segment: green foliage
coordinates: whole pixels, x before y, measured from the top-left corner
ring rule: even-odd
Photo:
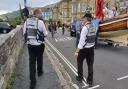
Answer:
[[[15,80],[15,75],[16,77],[15,72],[15,68],[14,71],[11,75],[10,80],[9,78],[8,84],[6,88],[7,89],[13,89],[14,82]]]
[[[6,15],[9,19],[13,19],[18,17],[21,16],[19,9],[18,11],[15,11],[1,15],[0,16],[1,17],[5,19],[6,19]]]
[[[15,29],[16,25],[20,25],[23,21],[20,16],[19,18],[18,16],[18,18],[13,19],[9,21],[9,24],[13,26],[11,27],[14,27]]]
[[[3,22],[3,19],[0,18],[0,22]]]

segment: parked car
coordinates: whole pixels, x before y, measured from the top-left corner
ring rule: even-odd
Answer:
[[[76,36],[76,22],[78,21],[74,20],[71,25],[70,32],[70,36]]]
[[[12,27],[10,27],[12,26],[8,24],[10,23],[4,22],[0,22],[0,33],[5,33],[3,34],[10,32]]]

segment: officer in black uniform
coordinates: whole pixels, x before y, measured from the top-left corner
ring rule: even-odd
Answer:
[[[28,7],[25,7],[23,10],[24,20],[26,20],[29,16],[29,12]]]
[[[45,26],[43,21],[38,19],[42,16],[42,10],[40,9],[35,9],[33,13],[34,14],[32,18],[28,18],[25,23],[24,26],[23,32],[26,44],[28,45],[29,59],[29,63],[30,79],[30,89],[35,89],[36,83],[36,61],[37,63],[37,71],[39,78],[43,73],[43,55],[45,47],[44,41],[45,35],[46,37],[48,33]]]
[[[83,17],[83,24],[84,24],[83,28],[81,32],[80,39],[78,46],[75,53],[75,56],[77,56],[77,60],[78,72],[78,76],[76,76],[76,80],[81,82],[83,79],[83,62],[86,57],[86,60],[88,68],[88,72],[87,83],[90,85],[88,86],[92,86],[93,84],[93,72],[94,56],[94,48],[95,42],[96,32],[95,28],[91,23],[92,15],[90,13],[86,13]]]

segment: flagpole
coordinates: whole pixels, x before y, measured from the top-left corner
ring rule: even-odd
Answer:
[[[29,11],[27,7],[27,0],[24,0],[24,7],[23,11],[25,19],[26,20],[29,16]]]
[[[24,0],[24,7],[26,7],[27,2],[28,1]]]
[[[95,6],[94,13],[96,16],[96,12],[97,4],[97,0],[95,0]]]

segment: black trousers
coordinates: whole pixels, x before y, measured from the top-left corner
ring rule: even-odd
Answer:
[[[62,35],[64,35],[65,30],[62,26]]]
[[[39,73],[43,72],[43,55],[45,46],[46,45],[42,44],[38,46],[28,45],[29,59],[29,66],[30,78],[31,82],[35,82],[36,80],[36,62],[37,64],[37,72]]]
[[[77,58],[78,74],[79,77],[83,77],[83,62],[86,57],[86,60],[88,68],[88,74],[87,81],[88,81],[92,82],[93,80],[93,71],[94,57],[94,47],[90,48],[85,48],[81,50],[80,51]]]

